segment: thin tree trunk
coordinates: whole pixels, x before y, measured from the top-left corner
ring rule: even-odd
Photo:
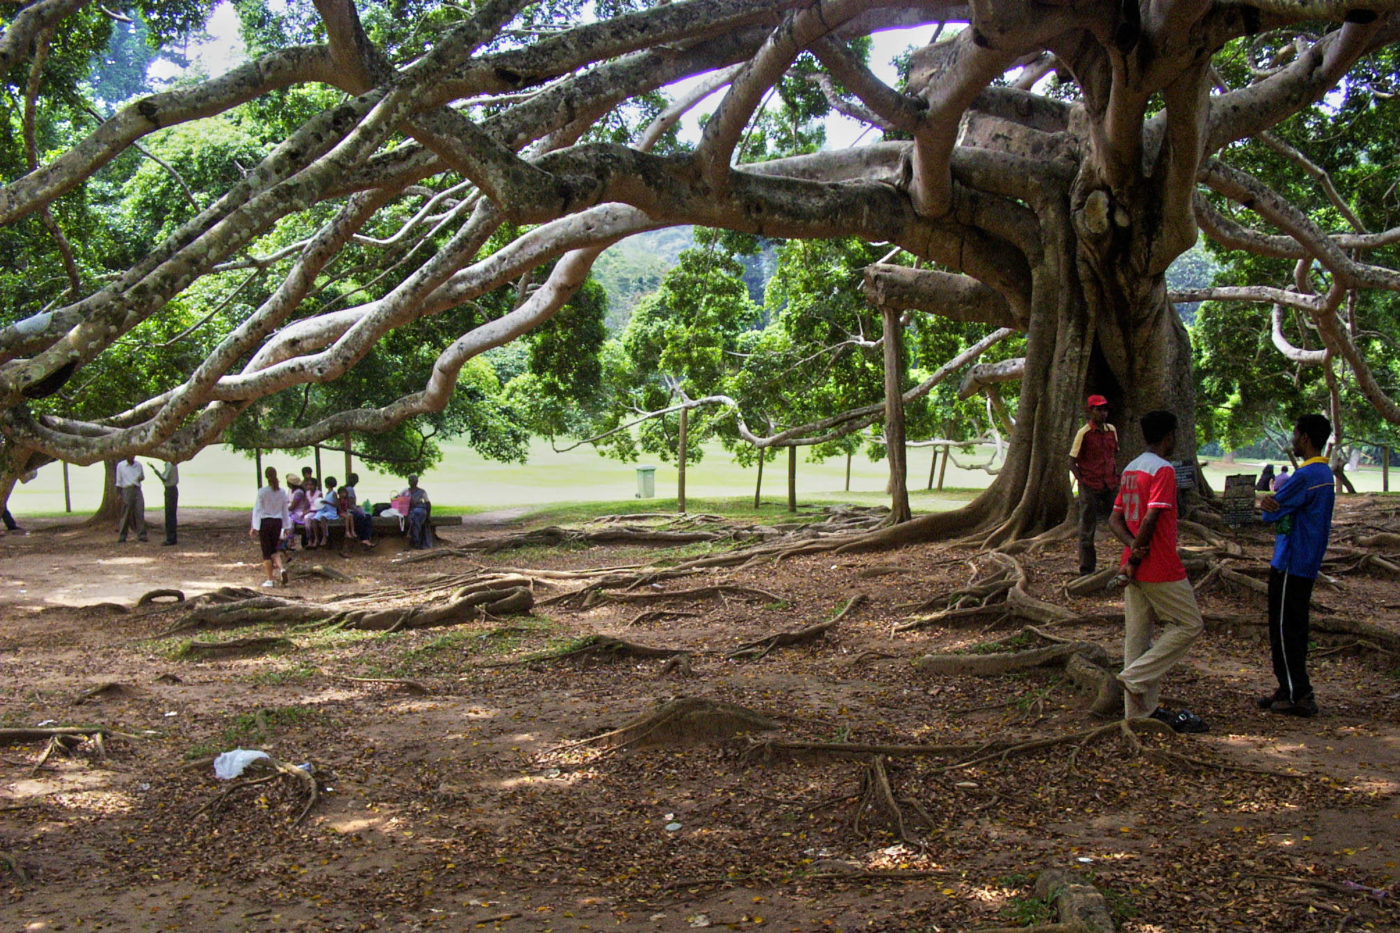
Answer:
[[[353,465],[351,443],[352,445],[352,436],[348,431],[344,436],[344,474],[343,481],[347,481],[352,469]]]
[[[765,459],[764,452],[761,448],[759,451],[757,475],[754,497],[754,510],[759,509],[761,504],[761,491],[763,478],[764,462]]]
[[[936,468],[938,464],[939,454],[939,448],[935,445],[932,449],[932,456],[928,481],[927,490],[932,490],[934,485]]]
[[[324,480],[322,470],[321,453],[321,449],[320,445],[313,445],[314,453],[315,475],[317,482],[319,488],[324,489]]]
[[[788,511],[793,512],[797,512],[796,477],[796,446],[788,446]]]
[[[845,483],[845,491],[850,492],[851,471],[852,467],[853,452],[849,451],[848,450],[846,458]]]
[[[64,485],[65,513],[72,513],[71,496],[71,488],[68,463],[64,460],[62,467]]]
[[[686,513],[686,475],[687,453],[688,409],[682,409],[680,413],[678,447],[678,479],[677,508],[680,513]]]
[[[263,468],[261,448],[255,448],[255,486],[260,489],[263,482]]]
[[[110,524],[115,532],[116,523],[120,515],[121,507],[120,497],[117,491],[115,483],[115,471],[116,461],[106,460],[103,464],[104,479],[102,500],[96,512],[90,518],[86,524],[93,525]]]
[[[912,517],[909,505],[907,485],[907,455],[904,410],[902,396],[903,370],[901,312],[887,306],[882,309],[884,341],[885,436],[889,470],[888,488],[891,498],[889,524],[906,523]]]

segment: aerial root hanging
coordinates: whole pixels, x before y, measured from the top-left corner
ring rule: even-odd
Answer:
[[[726,655],[727,659],[734,660],[742,658],[761,659],[777,648],[799,645],[825,638],[844,617],[867,598],[863,594],[857,594],[850,598],[836,616],[829,620],[807,626],[795,631],[777,633],[741,645]]]
[[[300,824],[319,801],[319,789],[316,779],[308,768],[294,766],[273,757],[256,759],[248,765],[248,772],[271,769],[271,774],[239,780],[223,790],[219,795],[195,812],[195,817],[208,813],[212,819],[223,806],[235,795],[245,790],[265,785],[277,781],[287,783],[304,798],[299,810],[290,823],[294,826]]]
[[[692,697],[680,697],[666,701],[651,712],[643,714],[614,730],[573,743],[566,747],[595,746],[609,749],[640,748],[711,743],[727,740],[737,735],[777,730],[778,723],[767,716],[734,704]]]

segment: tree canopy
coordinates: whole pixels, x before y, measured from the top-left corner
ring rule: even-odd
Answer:
[[[1386,315],[1394,289],[1393,85],[1400,2],[1177,0],[1078,2],[887,0],[480,1],[464,4],[317,1],[313,8],[237,2],[252,60],[222,76],[181,82],[106,112],[89,66],[108,49],[118,10],[77,0],[42,0],[1,9],[6,118],[0,210],[4,305],[0,313],[0,417],[6,494],[18,463],[36,455],[83,463],[143,450],[179,459],[236,431],[246,444],[296,447],[446,411],[463,379],[502,405],[497,390],[466,376],[478,356],[532,332],[570,305],[602,249],[636,232],[689,224],[780,240],[852,240],[898,251],[865,267],[864,294],[877,306],[1023,337],[1024,358],[979,371],[968,391],[1014,374],[1021,378],[1008,462],[986,495],[958,515],[916,520],[888,537],[975,528],[991,543],[1058,523],[1069,499],[1063,459],[1086,390],[1108,394],[1121,420],[1169,406],[1193,437],[1197,395],[1186,330],[1168,299],[1165,270],[1205,232],[1221,249],[1263,258],[1240,282],[1171,296],[1278,304],[1382,418],[1400,423],[1400,405],[1366,356],[1367,314]],[[715,354],[776,351],[730,331],[736,311],[671,305],[661,296],[637,312],[636,353],[655,343],[656,377],[716,378]],[[161,49],[203,26],[207,5],[153,0],[124,7]],[[887,83],[868,67],[869,35],[910,26],[924,30],[899,82]],[[879,137],[825,149],[819,117],[830,107],[868,122]],[[715,331],[683,346],[654,341],[689,315],[714,315]],[[715,94],[697,141],[676,134],[678,120]],[[535,360],[568,361],[559,340],[536,337]],[[585,300],[574,323],[586,334],[598,316]],[[594,376],[568,363],[559,385]],[[496,431],[489,442],[509,457],[512,438]]]

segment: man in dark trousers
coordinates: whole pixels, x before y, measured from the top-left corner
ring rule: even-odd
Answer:
[[[1079,571],[1082,576],[1096,571],[1096,553],[1094,538],[1098,522],[1109,517],[1112,512],[1119,484],[1116,460],[1118,441],[1115,427],[1107,421],[1109,406],[1105,396],[1094,394],[1087,398],[1088,421],[1076,434],[1069,453],[1069,467],[1079,484]]]
[[[1314,584],[1328,545],[1335,495],[1332,471],[1322,451],[1331,432],[1330,421],[1320,414],[1311,414],[1298,418],[1292,440],[1294,454],[1304,462],[1261,503],[1263,521],[1274,523],[1276,536],[1268,586],[1268,627],[1274,671],[1279,685],[1274,693],[1258,700],[1260,708],[1282,714],[1309,717],[1319,712],[1307,670],[1310,601]]]
[[[178,468],[175,462],[166,460],[163,468],[150,464],[153,472],[162,481],[164,488],[164,509],[165,547],[177,544]]]

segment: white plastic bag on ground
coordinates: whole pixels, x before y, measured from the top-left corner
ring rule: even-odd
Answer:
[[[227,780],[238,777],[254,761],[270,757],[265,751],[238,748],[227,752],[222,753],[215,757],[213,764],[216,779]]]

